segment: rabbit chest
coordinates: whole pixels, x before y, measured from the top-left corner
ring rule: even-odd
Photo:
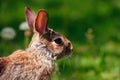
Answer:
[[[50,78],[50,76],[54,70],[55,69],[54,65],[54,61],[55,60],[51,59],[51,53],[45,49],[39,46],[38,48],[38,43],[36,48],[36,45],[29,48],[25,51],[19,50],[15,52],[7,58],[6,58],[8,62],[5,68],[6,68],[4,72],[3,70],[3,75],[1,75],[0,80],[49,80]]]

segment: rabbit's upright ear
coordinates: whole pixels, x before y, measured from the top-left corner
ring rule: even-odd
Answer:
[[[48,13],[44,10],[40,10],[37,15],[36,19],[35,24],[36,31],[40,33],[41,34],[42,34],[46,31],[48,24]]]
[[[34,31],[34,27],[36,16],[35,12],[29,8],[27,7],[26,6],[25,16],[26,14],[26,19],[31,30]]]

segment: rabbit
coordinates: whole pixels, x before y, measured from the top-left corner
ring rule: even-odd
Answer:
[[[31,41],[27,48],[24,50],[18,50],[14,52],[10,55],[5,57],[1,57],[0,60],[0,80],[50,80],[51,75],[55,70],[55,61],[62,58],[66,56],[68,56],[72,54],[72,50],[73,48],[72,44],[64,35],[60,34],[49,28],[48,23],[48,14],[46,10],[42,9],[36,14],[33,10],[28,7],[26,7],[25,13],[28,24],[33,33],[33,36]]]

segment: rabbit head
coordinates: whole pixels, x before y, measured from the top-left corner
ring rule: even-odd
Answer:
[[[39,43],[41,43],[45,45],[47,49],[51,52],[53,57],[55,56],[58,58],[56,59],[61,58],[62,58],[62,57],[70,55],[72,51],[72,47],[73,48],[71,43],[64,35],[60,34],[59,33],[54,31],[48,27],[48,13],[44,10],[40,10],[36,15],[34,11],[29,8],[26,8],[26,14],[25,12],[26,16],[26,19],[30,28],[33,32],[34,34],[32,38],[32,40],[29,46],[30,47],[34,42]]]

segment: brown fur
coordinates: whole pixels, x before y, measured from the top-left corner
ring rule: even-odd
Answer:
[[[50,79],[50,74],[54,71],[54,67],[48,68],[49,67],[45,65],[48,65],[43,62],[45,61],[42,62],[42,58],[40,58],[40,61],[35,60],[39,57],[36,57],[36,59],[33,59],[33,57],[29,55],[30,54],[22,50],[17,50],[19,51],[16,51],[11,55],[7,57],[1,58],[0,61],[0,80],[45,80]],[[45,59],[46,58],[43,58],[44,61]],[[43,57],[42,55],[41,57]]]
[[[72,50],[72,45],[71,43],[65,36],[58,33],[47,27],[49,26],[47,25],[48,19],[48,15],[46,11],[44,10],[40,10],[37,15],[29,8],[27,8],[26,11],[26,17],[30,28],[34,33],[34,34],[30,43],[27,49],[25,50],[18,50],[14,52],[10,55],[6,57],[0,58],[0,80],[50,80],[50,77],[54,70],[55,70],[55,66],[54,64],[56,59],[62,58],[62,57],[70,55]]]

